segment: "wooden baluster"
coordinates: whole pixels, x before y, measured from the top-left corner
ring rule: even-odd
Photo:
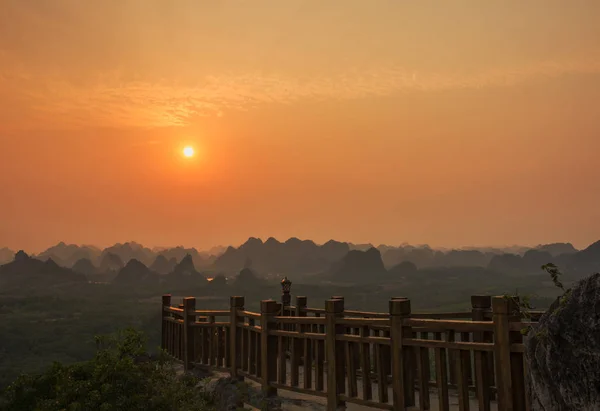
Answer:
[[[276,388],[271,385],[277,379],[277,345],[278,341],[276,336],[270,335],[271,331],[276,329],[277,325],[273,318],[279,313],[281,306],[273,300],[263,300],[261,303],[261,366],[262,390],[264,395],[269,396],[274,396],[277,392]]]
[[[324,391],[324,372],[325,350],[325,340],[315,340],[315,348],[316,346],[315,355],[315,389],[318,391]],[[317,323],[316,328],[317,334],[319,334],[321,330],[319,325]],[[318,312],[316,316],[320,318]]]
[[[380,403],[388,403],[388,385],[385,362],[386,360],[386,355],[383,344],[375,344],[376,346],[377,379],[378,387],[378,395]]]
[[[450,384],[455,386],[457,382],[456,379],[456,350],[447,350],[448,363],[449,373],[449,380]],[[451,342],[455,342],[456,337],[454,330],[449,330],[446,334],[446,341]]]
[[[243,340],[243,328],[239,328],[238,323],[244,322],[244,318],[239,312],[244,310],[245,300],[243,296],[232,296],[230,299],[230,315],[229,338],[229,351],[230,373],[232,378],[240,380],[244,378],[238,374],[238,370],[240,367],[244,369],[242,360],[244,351]]]
[[[304,341],[303,366],[303,381],[305,389],[310,389],[312,386],[312,371],[313,357],[312,359],[313,354],[312,349],[313,347],[312,342],[309,338],[305,338]]]
[[[361,343],[360,346],[361,370],[362,372],[362,394],[364,400],[371,400],[372,398],[371,368],[371,348],[369,343]],[[370,330],[369,326],[362,326],[361,329],[361,337],[370,337]]]
[[[224,340],[223,326],[219,326],[217,327],[216,328],[216,344],[217,360],[217,364],[216,362],[217,367],[224,367],[223,361],[224,357],[225,348],[222,343]]]
[[[358,395],[357,372],[357,363],[355,353],[356,351],[355,346],[358,344],[351,342],[346,342],[346,358],[347,368],[348,390],[348,396],[355,399]]]
[[[490,391],[491,383],[490,378],[491,372],[489,364],[490,358],[487,352],[476,350],[474,354],[475,382],[474,380],[477,395],[479,411],[490,411],[491,407],[491,398]],[[471,296],[472,314],[472,321],[485,321],[485,312],[491,308],[491,296]],[[485,336],[483,331],[473,333],[473,342],[485,342]]]
[[[215,326],[211,325],[207,328],[208,334],[207,338],[208,354],[208,366],[215,366],[216,364],[215,336],[216,331]],[[208,316],[208,324],[215,324],[215,316]]]
[[[302,364],[301,358],[303,354],[303,342],[298,338],[294,338],[292,341],[292,345],[290,367],[290,374],[291,386],[295,387],[299,387],[299,369],[301,362]],[[306,312],[304,310],[306,307],[307,301],[306,297],[300,296],[296,296],[296,317],[305,316]],[[294,331],[301,332],[302,328],[300,324],[297,324]]]
[[[253,330],[248,330],[248,354],[249,356],[248,373],[252,375],[257,375],[257,369],[261,367],[257,367],[257,346],[258,348],[257,339],[257,333]],[[249,326],[255,327],[255,318],[249,318],[248,321]]]
[[[342,388],[345,384],[344,377],[345,376],[343,360],[343,351],[339,345],[337,339],[337,335],[343,333],[343,327],[336,324],[336,318],[343,317],[344,307],[344,300],[328,300],[326,303],[326,316],[327,320],[326,327],[326,348],[327,370],[327,411],[337,411],[338,407],[345,407],[344,403],[339,396],[343,393]]]
[[[286,343],[286,338],[282,336],[278,336],[278,375],[277,382],[281,384],[286,384],[287,380],[287,366]]]
[[[466,350],[457,350],[455,358],[456,364],[456,376],[459,405],[459,411],[470,411],[469,390],[469,375],[467,367],[470,367],[470,351]]]
[[[245,372],[249,373],[249,364],[250,342],[250,337],[249,330],[245,328],[240,328],[239,332],[241,332],[241,347],[242,345],[241,354],[241,369]],[[242,322],[245,326],[246,320],[245,322],[245,317],[241,317]]]
[[[165,307],[170,307],[171,301],[171,294],[166,294],[162,296],[161,313],[161,349],[167,350],[168,345],[167,340],[168,342],[168,327],[169,321],[164,319],[169,315],[165,311]]]
[[[430,405],[429,385],[430,377],[430,370],[429,349],[425,347],[419,347],[418,350],[419,354],[418,359],[419,399],[420,410],[430,410]],[[420,334],[421,339],[428,339],[428,333],[422,331]]]
[[[446,348],[435,348],[436,381],[439,407],[439,411],[450,411],[449,400],[448,382],[447,353]],[[442,340],[442,333],[436,333],[435,336],[436,340]]]

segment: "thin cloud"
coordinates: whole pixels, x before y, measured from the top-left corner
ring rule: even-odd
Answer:
[[[124,84],[117,75],[105,75],[93,86],[76,86],[60,78],[4,71],[0,76],[0,103],[7,104],[12,98],[28,109],[26,115],[48,127],[121,126],[132,127],[169,127],[186,126],[197,116],[221,116],[229,110],[251,110],[265,104],[288,104],[311,99],[330,99],[345,100],[376,96],[386,96],[413,90],[428,92],[458,89],[474,89],[513,86],[538,79],[573,74],[600,74],[600,59],[585,61],[563,62],[545,62],[533,65],[468,74],[450,74],[417,72],[399,67],[380,68],[367,71],[349,71],[333,76],[314,77],[304,79],[258,73],[226,73],[205,77],[200,87],[167,82],[130,81]]]

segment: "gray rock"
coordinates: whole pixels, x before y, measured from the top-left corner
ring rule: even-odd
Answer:
[[[266,398],[259,389],[255,388],[244,382],[233,379],[229,377],[222,377],[214,376],[205,379],[198,387],[211,396],[217,410],[222,411],[236,411],[243,408],[245,402],[259,409],[273,411],[281,410],[281,399],[277,397],[272,397]]]
[[[529,365],[528,382],[532,411],[600,411],[600,274],[595,274],[576,283],[571,292],[558,299],[541,318],[538,325],[534,326],[525,340],[526,351],[525,355]]]

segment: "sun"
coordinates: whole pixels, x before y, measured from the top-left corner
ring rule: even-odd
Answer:
[[[186,158],[190,158],[194,156],[195,155],[195,151],[193,147],[189,146],[188,146],[183,149],[183,154]]]

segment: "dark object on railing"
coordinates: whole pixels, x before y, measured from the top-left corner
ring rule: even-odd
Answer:
[[[286,276],[281,282],[282,291],[282,295],[281,300],[283,307],[287,307],[290,306],[291,302],[291,296],[290,294],[292,282]]]

